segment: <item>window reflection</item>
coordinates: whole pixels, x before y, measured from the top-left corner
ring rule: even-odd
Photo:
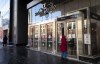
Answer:
[[[41,26],[41,32],[40,30],[41,36],[41,50],[46,50],[47,37],[46,29],[46,25],[44,24],[42,25]]]
[[[37,7],[33,7],[32,10],[32,23],[35,23],[35,13],[36,9],[35,8]]]
[[[42,16],[37,15],[36,18],[36,23],[43,21],[42,20]],[[38,10],[39,12],[39,9],[43,7],[42,4],[38,4],[36,7],[36,11],[35,14]]]
[[[77,21],[68,21],[67,24],[67,38],[69,43],[68,44],[68,51],[69,55],[75,57],[76,56],[77,48],[76,50],[77,45],[76,40],[77,39],[76,34],[76,24],[75,26],[76,22]]]
[[[75,29],[75,22],[73,22],[73,29]]]
[[[52,19],[56,19],[56,18],[61,16],[61,12],[59,11],[55,11],[57,12],[52,13]]]
[[[71,28],[71,23],[69,23],[68,26],[68,30],[72,29]]]
[[[38,23],[48,20],[52,19],[56,19],[57,17],[61,17],[61,11],[55,11],[51,13],[47,14],[49,15],[41,16],[38,15],[36,17],[35,14],[38,10],[39,11],[40,8],[43,8],[43,5],[41,4],[39,4],[33,7],[32,8],[32,14],[31,12],[32,16],[32,23]]]
[[[48,24],[47,25],[47,50],[50,50],[51,52],[52,48],[52,23]]]
[[[39,26],[35,26],[35,33],[34,44],[34,48],[38,48],[38,39],[39,35],[38,37],[39,32],[38,28],[39,30]]]
[[[57,52],[60,52],[60,48],[61,42],[62,34],[64,34],[64,23],[58,23],[57,26]]]

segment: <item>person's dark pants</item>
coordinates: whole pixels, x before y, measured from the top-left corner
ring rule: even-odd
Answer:
[[[3,46],[7,46],[7,44],[3,44]]]

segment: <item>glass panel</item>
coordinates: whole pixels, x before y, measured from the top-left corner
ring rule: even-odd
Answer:
[[[53,29],[52,23],[48,24],[47,25],[47,50],[50,50],[51,52],[52,48],[52,27]]]
[[[99,48],[100,45],[99,40],[99,36],[100,36],[99,32],[100,28],[99,30],[100,27],[99,26],[100,22],[98,20],[92,19],[91,20],[91,30],[90,28],[91,32],[91,45],[92,55],[98,55],[99,54],[99,50],[100,46]],[[97,31],[97,29],[98,29],[98,30]],[[98,33],[98,34],[97,35],[97,33]]]
[[[29,32],[28,37],[28,46],[33,46],[33,28],[32,27],[28,27],[28,34]]]
[[[60,48],[61,42],[62,34],[64,34],[64,23],[58,23],[57,26],[57,52],[60,52]]]
[[[87,20],[84,20],[84,24],[83,27],[85,28],[83,28],[84,40],[84,55],[88,55],[88,44],[86,42],[85,44],[86,40],[85,36],[88,35],[88,31],[87,24]]]
[[[46,50],[46,46],[47,38],[46,27],[45,23],[44,25],[41,25],[41,32],[40,30],[41,36],[41,50]]]
[[[30,24],[30,19],[31,21],[30,16],[31,18],[30,10],[29,8],[28,13],[28,24]]]
[[[35,26],[35,33],[34,44],[34,48],[38,48],[38,38],[39,30],[39,26]]]
[[[91,26],[90,24],[91,28],[90,26],[91,34],[91,48],[92,56],[99,56],[100,54],[100,16],[99,12],[98,12],[100,8],[99,9],[100,5],[95,6],[90,8],[91,14],[90,12],[91,18]],[[98,0],[97,2],[99,2]],[[94,10],[95,8],[95,12]]]
[[[76,56],[77,50],[76,45],[77,47],[77,43],[76,38],[77,40],[76,33],[76,22],[74,21],[67,21],[67,38],[69,43],[68,44],[68,54],[72,56]]]
[[[33,47],[33,43],[34,33],[34,27],[32,27],[32,36],[30,45]]]
[[[36,17],[36,23],[38,23],[42,21],[42,19],[43,21],[42,16],[38,15],[34,17]],[[36,11],[37,13],[40,9],[41,8],[44,6],[42,4],[38,4],[37,6],[36,4]]]
[[[56,19],[56,18],[61,16],[61,12],[59,11],[55,11],[57,12],[53,12],[52,15],[52,19]]]
[[[91,38],[92,50],[92,55],[94,55],[98,54],[97,41],[97,35],[96,30],[97,26],[96,23],[91,23]]]
[[[33,7],[32,10],[32,23],[35,23],[36,21],[35,15],[36,9],[36,7]]]

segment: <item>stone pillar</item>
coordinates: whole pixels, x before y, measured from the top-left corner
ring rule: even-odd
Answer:
[[[12,31],[13,39],[13,43],[19,46],[21,45],[21,46],[25,45],[23,46],[27,45],[28,35],[28,11],[26,5],[27,7],[27,3],[28,3],[32,0],[23,0],[25,1],[21,0],[13,0],[13,13],[12,11],[13,15],[12,13],[13,16],[11,16],[13,19],[12,26],[13,24],[12,28],[13,26]]]

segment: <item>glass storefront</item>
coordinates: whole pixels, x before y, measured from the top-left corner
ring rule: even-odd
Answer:
[[[91,35],[91,52],[92,54],[90,55],[95,55],[93,56],[98,55],[99,55],[100,46],[99,48],[100,42],[99,44],[100,40],[100,38],[99,40],[100,36],[99,31],[100,33],[99,29],[100,31],[100,25],[99,27],[100,23],[98,20],[92,19],[91,20],[91,29],[90,27]]]
[[[83,24],[82,26],[83,22],[82,24],[83,20],[83,16],[81,12],[79,12],[73,15],[70,15],[62,18],[65,18],[63,21],[60,17],[59,20],[57,22],[57,33],[56,31],[57,35],[57,53],[59,53],[60,52],[61,38],[63,34],[66,36],[68,42],[67,46],[68,44],[68,49],[67,53],[68,51],[68,56],[75,58],[76,58],[81,54],[83,54],[83,35],[82,31],[84,30],[82,28]]]
[[[33,40],[33,48],[38,48],[36,49],[40,48],[40,51],[46,52],[50,53],[48,52],[54,52],[56,56],[59,52],[60,53],[61,38],[63,34],[66,36],[68,43],[68,55],[69,57],[78,58],[80,56],[85,56],[98,55],[100,49],[99,44],[100,46],[100,39],[99,41],[100,36],[99,32],[100,26],[99,27],[100,22],[99,22],[96,20],[90,18],[89,13],[87,8],[85,9],[80,10],[65,14],[65,15],[61,17],[62,12],[58,10],[54,12],[51,15],[50,12],[48,18],[46,18],[44,14],[44,16],[35,16],[35,11],[40,9],[37,7],[42,5],[40,4],[37,6],[32,8],[32,22],[34,25],[34,31],[33,35],[34,33]],[[52,22],[51,23],[51,19],[56,20]],[[55,25],[54,23],[55,21]]]
[[[87,26],[87,22],[85,21],[83,21],[83,14],[80,12],[78,12],[78,13],[70,15],[69,15],[65,17],[66,19],[62,21],[56,21],[56,25],[55,25],[57,29],[57,30],[54,31],[56,32],[53,32],[53,22],[50,22],[42,24],[41,23],[37,25],[34,24],[34,33],[33,44],[33,48],[37,48],[37,50],[39,46],[41,51],[50,52],[48,51],[53,52],[53,48],[54,44],[53,46],[54,41],[53,37],[54,37],[53,33],[57,33],[56,34],[56,36],[57,36],[55,41],[56,43],[56,49],[54,49],[58,52],[56,53],[60,53],[61,38],[63,34],[65,35],[68,41],[68,54],[71,58],[72,57],[76,58],[77,56],[85,54],[86,49],[85,51],[84,48],[86,48],[84,44],[83,46],[83,39],[84,41],[83,36],[84,38],[83,31],[83,25],[84,27],[84,33],[88,34],[87,33],[86,31]],[[40,41],[39,39],[40,37]]]
[[[53,44],[52,37],[53,37],[52,34],[52,28],[53,24],[52,26],[53,23],[47,23],[45,24],[41,24],[40,30],[41,38],[41,44],[40,48],[41,46],[41,51],[49,51],[47,52],[52,51],[52,42]]]
[[[64,20],[62,21],[57,21],[55,27],[56,25],[57,30],[54,31],[56,32],[53,32],[53,23],[55,22],[50,22],[42,24],[41,23],[37,25],[34,24],[34,33],[33,44],[33,48],[37,48],[38,50],[39,46],[41,51],[49,52],[53,52],[53,48],[54,44],[53,46],[54,41],[53,37],[54,37],[53,33],[57,33],[56,34],[56,36],[57,36],[55,41],[56,43],[56,49],[54,49],[58,52],[56,53],[60,53],[61,38],[63,34],[65,35],[68,41],[68,54],[70,57],[74,57],[74,58],[81,54],[83,54],[83,49],[84,51],[83,44],[83,35],[82,31],[83,31],[82,27],[84,23],[82,23],[83,20],[82,13],[77,13],[77,14],[66,16],[66,19],[67,17],[69,18]],[[39,39],[40,37],[40,41]],[[85,23],[86,25],[86,22]]]

